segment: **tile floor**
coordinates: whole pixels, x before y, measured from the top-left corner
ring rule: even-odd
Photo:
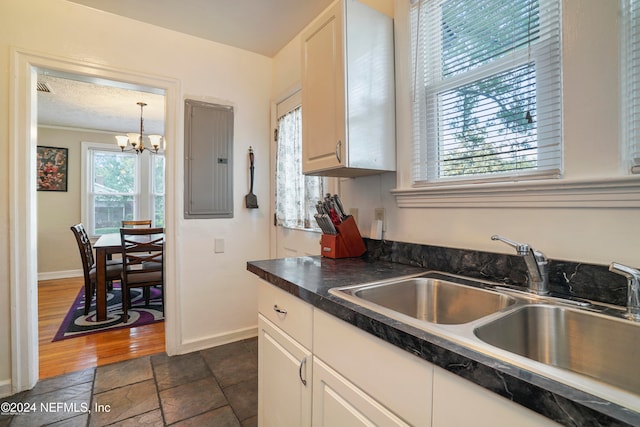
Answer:
[[[96,368],[89,369],[41,381],[32,390],[2,399],[3,412],[7,401],[14,404],[28,403],[31,413],[18,415],[0,415],[0,427],[35,426],[197,426],[257,426],[257,339],[250,339],[184,355],[169,357],[165,354],[144,357]]]

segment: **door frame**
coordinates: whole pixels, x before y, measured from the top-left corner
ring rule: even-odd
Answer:
[[[37,140],[37,96],[35,88],[38,67],[97,78],[101,78],[165,90],[165,137],[174,143],[165,155],[165,197],[170,203],[165,203],[166,240],[165,287],[165,344],[168,355],[176,354],[179,344],[180,318],[178,309],[177,252],[174,244],[178,224],[176,188],[175,184],[179,157],[178,130],[182,107],[179,97],[182,85],[178,79],[133,72],[80,61],[12,48],[10,62],[9,123],[9,275],[11,335],[11,385],[12,393],[30,389],[37,383],[39,374],[38,361],[37,246],[37,211],[35,155]]]
[[[275,224],[275,201],[276,192],[274,189],[270,203],[270,214],[273,219],[273,225],[270,229],[270,258],[277,258],[299,256],[311,256],[320,254],[320,234],[317,232],[299,229],[284,228]],[[302,105],[301,87],[299,83],[290,87],[274,100],[271,105],[270,159],[270,175],[275,190],[276,186],[276,170],[277,142],[274,133],[278,126],[278,106],[282,104],[287,108],[293,105]],[[326,191],[333,193],[339,193],[339,180],[335,178],[328,178]]]

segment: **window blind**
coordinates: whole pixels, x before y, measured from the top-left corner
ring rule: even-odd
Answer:
[[[625,155],[630,172],[634,174],[640,174],[640,24],[639,20],[640,14],[640,2],[636,0],[621,0],[622,16],[622,32],[621,36],[622,70],[622,101],[621,112],[623,145],[625,148]]]
[[[562,126],[560,0],[421,0],[413,3],[411,11],[413,65],[414,181],[416,185],[457,181],[510,180],[523,176],[528,178],[560,176],[562,165]]]

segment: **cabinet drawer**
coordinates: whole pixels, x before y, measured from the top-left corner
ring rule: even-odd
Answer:
[[[258,287],[258,309],[261,314],[297,341],[307,348],[312,349],[312,327],[313,307],[296,297],[260,279]]]

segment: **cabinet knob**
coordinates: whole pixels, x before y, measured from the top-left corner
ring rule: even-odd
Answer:
[[[341,156],[341,151],[342,143],[339,139],[336,145],[335,153],[338,163],[342,163]]]

